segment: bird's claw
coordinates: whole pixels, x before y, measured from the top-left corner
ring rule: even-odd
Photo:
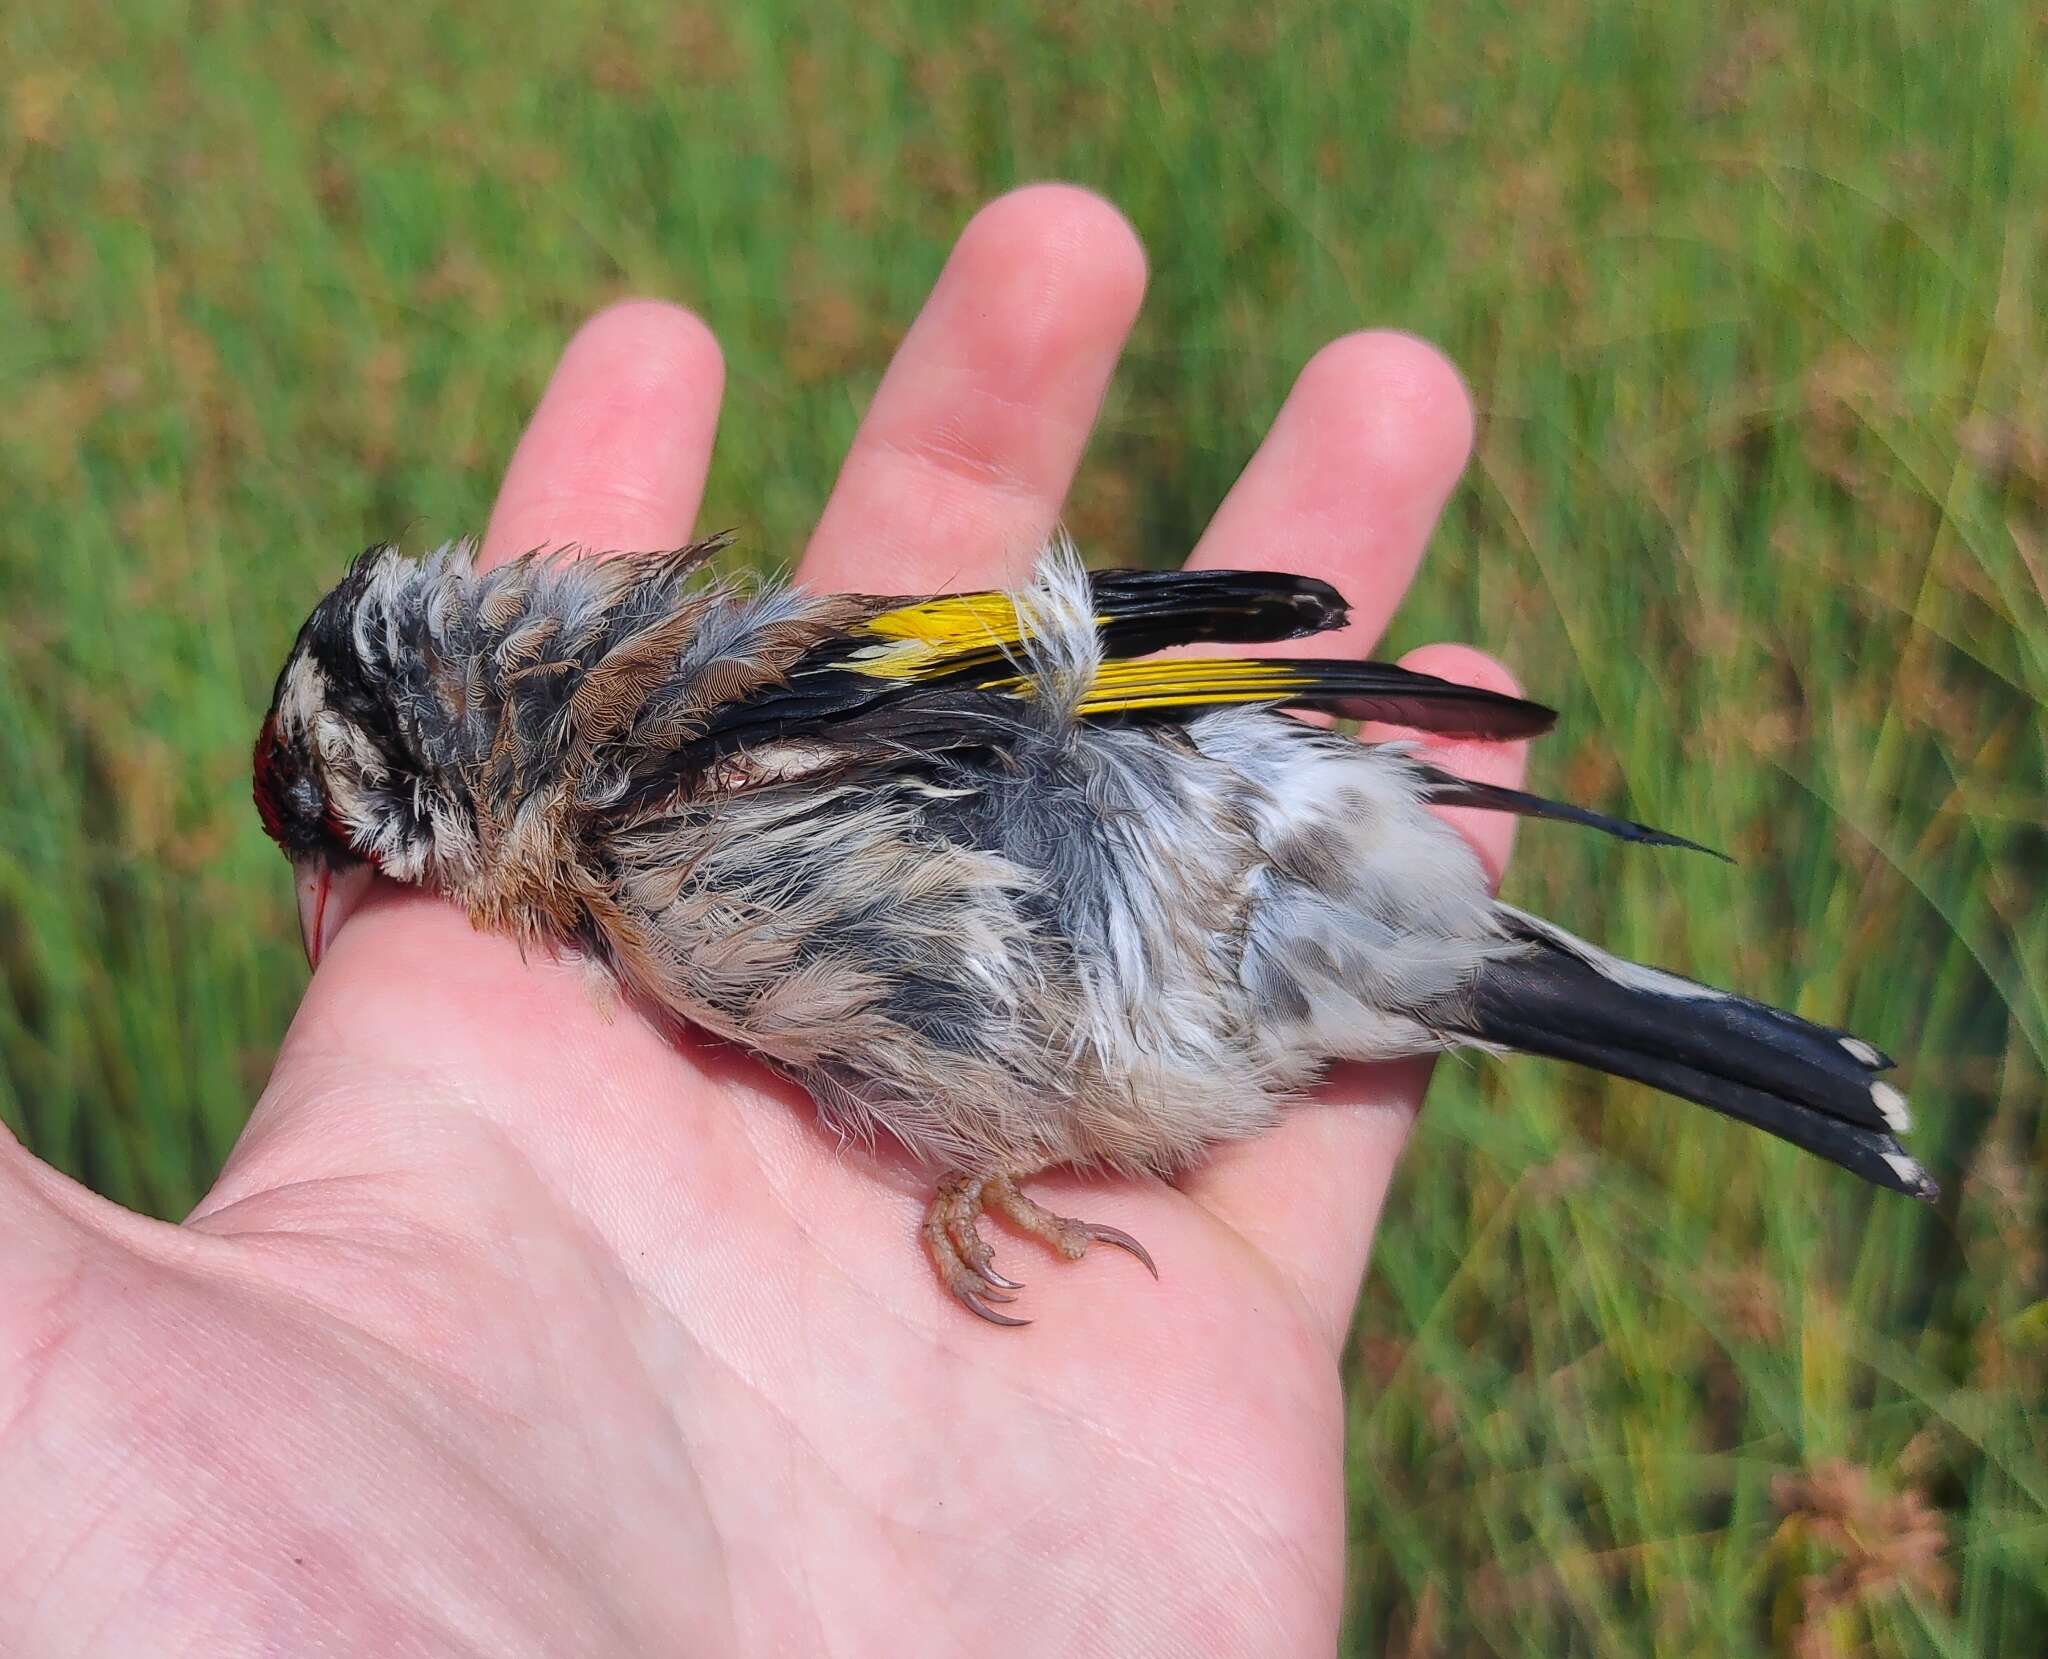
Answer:
[[[1127,1232],[1104,1224],[1078,1223],[1089,1239],[1123,1249],[1136,1257],[1157,1281],[1159,1273],[1153,1258],[1143,1244]]]
[[[987,1305],[982,1294],[966,1288],[954,1286],[954,1294],[968,1309],[984,1320],[1002,1327],[1022,1327],[1031,1324],[1031,1320],[1002,1313]]]
[[[1157,1280],[1158,1266],[1143,1244],[1120,1228],[1058,1216],[1024,1195],[1009,1176],[977,1177],[961,1174],[943,1178],[927,1211],[923,1229],[925,1241],[947,1289],[976,1316],[999,1326],[1021,1326],[1032,1322],[1002,1313],[990,1304],[1009,1304],[1024,1286],[995,1270],[990,1247],[980,1233],[979,1223],[985,1204],[999,1211],[1012,1225],[1045,1241],[1069,1260],[1081,1260],[1092,1242],[1114,1246],[1136,1257]]]

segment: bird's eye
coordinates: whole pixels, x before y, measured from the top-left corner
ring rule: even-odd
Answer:
[[[274,713],[267,717],[259,734],[253,758],[252,794],[266,833],[286,851],[293,854],[319,849],[334,839],[327,802],[302,736],[295,737],[280,730]]]
[[[288,790],[288,795],[291,811],[303,821],[318,822],[325,818],[325,802],[321,792],[309,775],[301,774],[292,780]]]

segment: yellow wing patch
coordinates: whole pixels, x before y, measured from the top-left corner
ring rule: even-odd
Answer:
[[[911,681],[988,664],[1013,662],[1026,630],[1011,596],[997,591],[938,597],[880,613],[862,626],[875,641],[850,653],[838,666],[874,678]],[[1083,716],[1172,707],[1275,701],[1314,686],[1315,680],[1296,665],[1228,658],[1115,659],[1102,664],[1076,712]],[[1011,674],[984,682],[986,689],[1027,697],[1035,693],[1029,677]]]
[[[1012,657],[1025,638],[1026,627],[1010,594],[1001,592],[980,592],[936,597],[881,613],[862,625],[862,631],[877,640],[850,653],[838,666],[876,678],[912,680]],[[1109,625],[1109,616],[1094,617],[1097,628]]]
[[[1017,608],[1010,594],[998,592],[977,592],[929,599],[878,614],[866,624],[866,630],[888,640],[912,640],[939,646],[953,646],[1000,640],[1014,643],[1021,636]]]
[[[1110,661],[1101,666],[1077,710],[1083,716],[1156,708],[1275,701],[1314,686],[1316,680],[1293,665],[1262,662],[1254,659],[1178,658]]]
[[[886,679],[914,679],[939,669],[957,669],[978,658],[993,659],[1013,650],[1022,642],[1022,624],[1012,597],[996,591],[939,597],[881,613],[864,624],[863,630],[877,641],[850,653],[840,666],[862,674]]]
[[[1170,659],[1116,660],[1102,664],[1075,711],[1082,717],[1148,709],[1280,701],[1316,686],[1318,680],[1295,665],[1250,659],[1178,658]],[[1019,675],[988,683],[988,689],[1025,697],[1035,695],[1035,682]]]

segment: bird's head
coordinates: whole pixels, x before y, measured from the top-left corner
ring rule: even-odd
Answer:
[[[401,736],[391,685],[365,662],[356,627],[364,598],[386,554],[374,549],[324,598],[303,626],[276,683],[252,756],[252,794],[264,829],[294,866],[303,940],[309,960],[316,967],[342,917],[375,871],[419,881],[426,864],[411,806],[417,769]]]

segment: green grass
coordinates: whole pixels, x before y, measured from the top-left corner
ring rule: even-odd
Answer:
[[[1501,653],[1565,713],[1537,779],[1739,852],[1739,871],[1533,826],[1510,894],[1612,944],[1872,1033],[1903,1057],[1945,1198],[1936,1210],[1886,1198],[1729,1125],[1555,1067],[1446,1066],[1390,1211],[1354,1344],[1351,1652],[1998,1655],[2048,1651],[2048,739],[2048,113],[2040,73],[2048,15],[2024,5],[1817,5],[1756,17],[1704,0],[1645,7],[1542,0],[1246,9],[985,6],[972,26],[932,0],[881,0],[857,26],[781,0],[747,9],[617,0],[505,27],[496,8],[28,3],[0,29],[0,1111],[41,1153],[130,1204],[175,1215],[205,1186],[254,1094],[301,982],[284,875],[246,807],[246,744],[284,642],[348,553],[394,533],[419,543],[480,526],[501,463],[567,329],[608,297],[650,290],[701,308],[728,348],[731,396],[705,518],[778,555],[797,548],[894,339],[976,201],[1035,175],[1090,182],[1128,210],[1152,249],[1153,293],[1071,514],[1100,559],[1178,558],[1316,344],[1365,321],[1421,330],[1460,360],[1482,408],[1480,451],[1392,645],[1468,637]]]

